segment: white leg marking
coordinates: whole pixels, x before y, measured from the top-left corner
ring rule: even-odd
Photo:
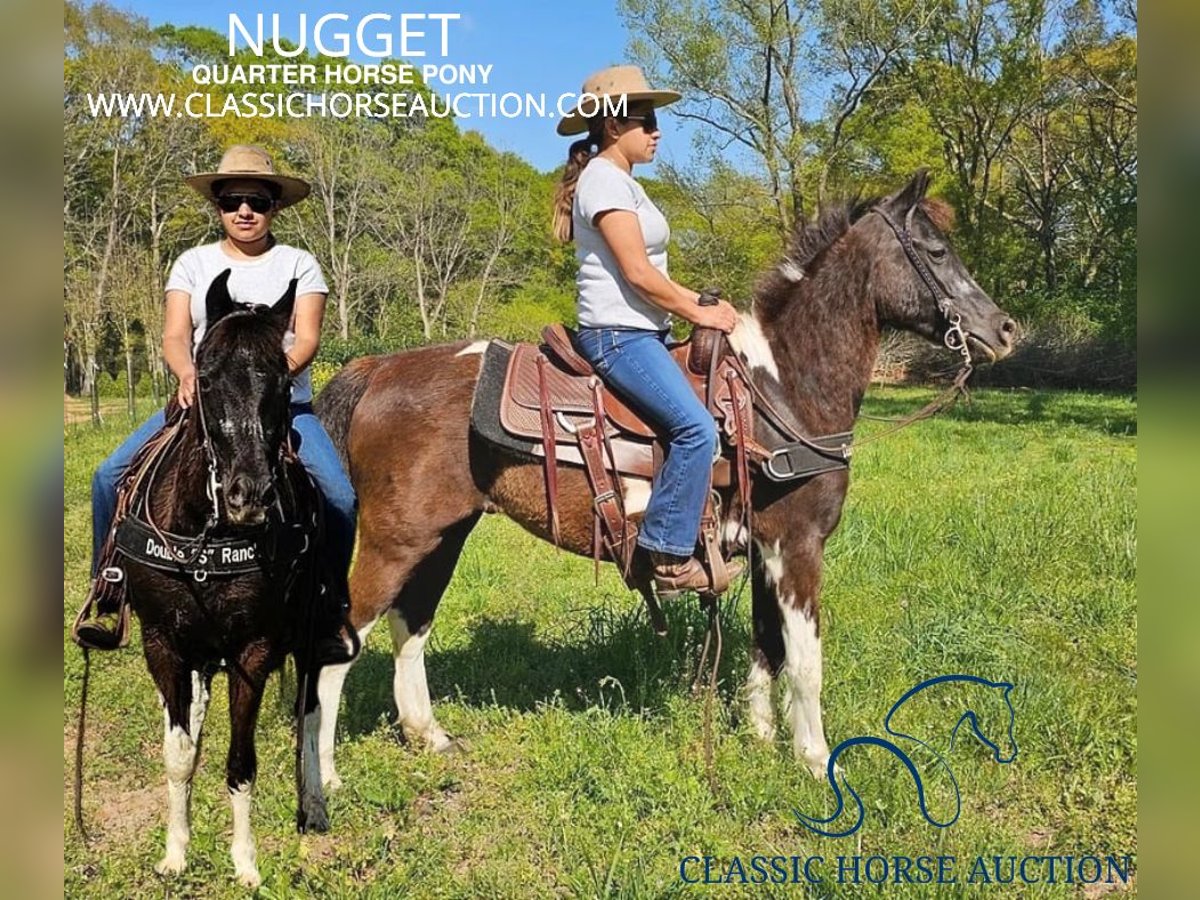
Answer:
[[[742,547],[746,541],[747,535],[746,530],[741,522],[733,520],[727,520],[722,523],[721,529],[720,540],[725,547],[731,548]]]
[[[394,697],[398,712],[398,719],[406,737],[411,740],[421,741],[436,751],[448,749],[453,742],[435,719],[428,688],[424,660],[425,647],[432,630],[428,627],[420,634],[411,634],[403,617],[396,609],[387,612],[394,645]]]
[[[729,341],[735,351],[742,355],[751,369],[760,368],[764,370],[777,380],[781,377],[768,342],[759,323],[751,314],[741,313],[739,323],[729,337]]]
[[[783,575],[783,566],[780,541],[776,541],[769,547],[759,543],[759,549],[762,556],[765,574],[768,584],[779,585]]]
[[[775,734],[775,725],[771,697],[772,678],[766,665],[760,659],[754,659],[747,680],[747,691],[750,722],[757,736],[766,741],[773,741]]]
[[[203,676],[198,672],[191,672],[192,698],[188,713],[188,730],[173,725],[164,706],[164,731],[163,754],[167,778],[168,806],[166,848],[164,856],[154,867],[156,872],[163,875],[181,873],[186,867],[186,851],[190,838],[190,799],[192,780],[197,762],[199,742],[209,696]]]
[[[645,479],[633,477],[621,478],[625,510],[627,514],[639,514],[644,512],[649,502],[651,491],[651,482]]]
[[[238,882],[244,887],[255,888],[261,884],[261,878],[256,865],[256,848],[250,820],[253,783],[248,782],[229,790],[233,816],[233,838],[231,848],[231,854]]]
[[[817,624],[806,611],[794,607],[794,597],[780,597],[783,625],[783,636],[790,701],[787,705],[793,728],[793,746],[796,756],[805,762],[814,776],[824,777],[830,751],[824,734],[820,701],[822,682],[822,654],[821,641],[817,633]]]
[[[303,726],[303,742],[304,763],[303,782],[304,804],[305,808],[323,807],[325,803],[319,752],[319,737],[322,720],[322,708],[319,704],[316,709],[305,716]]]
[[[478,355],[484,353],[490,341],[475,341],[456,353],[456,357],[472,355]]]
[[[336,728],[342,691],[346,677],[354,661],[322,668],[318,681],[318,700],[320,708],[318,744],[318,754],[321,783],[330,791],[336,790],[343,785],[335,769],[334,754]],[[361,645],[365,648],[367,637],[375,624],[373,620],[359,630],[358,635]]]

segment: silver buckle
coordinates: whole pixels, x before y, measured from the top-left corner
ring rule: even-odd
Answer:
[[[103,569],[100,574],[101,578],[108,583],[119,583],[124,580],[124,571],[120,568],[115,566],[111,566]]]
[[[788,452],[787,448],[783,448],[772,452],[771,456],[766,459],[763,466],[769,476],[780,481],[786,480],[795,474],[795,470],[789,467],[788,472],[784,473],[779,472],[775,466],[775,459],[782,457],[786,457]]]

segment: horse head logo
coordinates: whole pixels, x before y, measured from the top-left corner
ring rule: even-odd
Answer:
[[[849,783],[837,760],[849,748],[858,745],[882,747],[894,755],[906,768],[914,781],[920,811],[927,821],[941,829],[953,825],[961,813],[961,795],[957,779],[943,756],[934,745],[934,737],[923,739],[901,729],[899,722],[908,704],[919,696],[948,696],[957,701],[955,708],[962,710],[950,730],[947,752],[952,749],[964,724],[991,753],[995,763],[1008,764],[1015,760],[1018,750],[1014,735],[1015,712],[1011,701],[1012,683],[996,682],[971,675],[943,675],[919,683],[907,692],[892,706],[884,720],[885,730],[891,738],[911,742],[910,748],[914,753],[920,748],[932,755],[934,765],[943,770],[952,786],[954,799],[952,816],[940,819],[930,812],[922,773],[912,755],[893,740],[868,735],[847,739],[836,746],[830,754],[826,775],[836,800],[836,809],[828,818],[816,818],[793,809],[796,819],[809,830],[826,837],[846,837],[861,829],[865,814],[862,800]],[[837,824],[847,806],[845,796],[848,792],[856,807],[856,814],[850,825]]]

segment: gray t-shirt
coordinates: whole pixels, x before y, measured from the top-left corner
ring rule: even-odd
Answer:
[[[666,330],[670,324],[670,314],[643,298],[622,276],[617,262],[604,238],[594,223],[600,213],[613,210],[635,211],[640,224],[649,260],[662,274],[667,275],[667,247],[671,233],[666,219],[633,177],[603,157],[596,157],[589,162],[578,179],[572,210],[576,256],[579,263],[577,279],[579,325],[590,327],[622,327],[655,330]]]
[[[219,242],[186,250],[174,263],[167,280],[165,291],[179,290],[189,294],[193,334],[193,352],[203,338],[207,327],[206,302],[207,291],[214,279],[226,269],[231,269],[228,285],[230,295],[236,302],[271,306],[284,295],[292,278],[298,279],[296,297],[312,293],[328,294],[328,289],[316,259],[307,251],[278,243],[265,253],[252,259],[235,259],[224,253]],[[311,372],[307,368],[292,381],[291,398],[293,403],[312,402]],[[284,336],[283,349],[288,350],[295,344],[295,335],[291,325]]]

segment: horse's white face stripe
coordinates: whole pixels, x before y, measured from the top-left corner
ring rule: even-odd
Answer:
[[[239,883],[250,888],[259,886],[261,879],[256,864],[256,849],[250,819],[253,782],[247,782],[229,790],[233,817],[233,838],[231,846],[231,855]]]
[[[473,355],[478,355],[484,353],[490,341],[477,341],[470,344],[455,354],[458,357]]]
[[[625,511],[629,514],[644,513],[649,501],[651,490],[651,482],[645,479],[633,477],[626,477],[621,479]]]
[[[742,356],[751,369],[761,368],[777,380],[781,377],[767,340],[758,321],[747,312],[739,315],[739,322],[729,337],[729,341],[734,350]]]

